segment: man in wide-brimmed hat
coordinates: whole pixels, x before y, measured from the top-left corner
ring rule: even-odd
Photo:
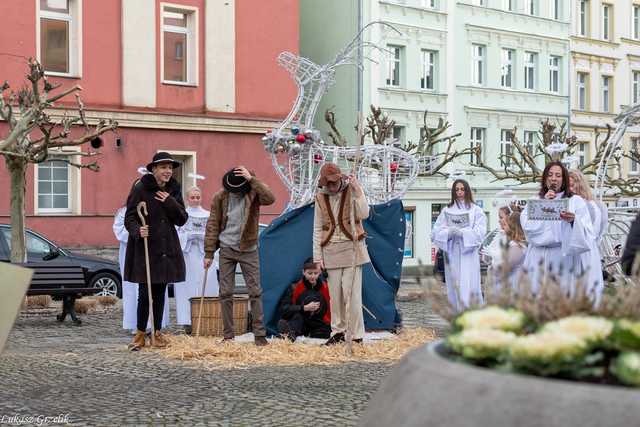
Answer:
[[[137,350],[145,346],[145,331],[149,316],[149,301],[145,257],[144,238],[148,238],[149,260],[151,279],[151,290],[153,301],[153,313],[155,332],[155,341],[157,346],[166,346],[166,341],[160,332],[162,324],[165,291],[167,284],[185,281],[185,265],[176,227],[184,225],[188,218],[181,193],[180,185],[173,177],[173,169],[181,165],[167,152],[157,152],[146,168],[151,173],[143,175],[133,186],[127,200],[127,209],[125,215],[125,226],[129,234],[124,269],[124,280],[138,284],[137,331],[130,346],[130,350]],[[143,226],[137,212],[137,206],[142,201],[146,202],[148,216],[145,220],[147,225]]]
[[[320,191],[316,194],[315,203],[313,241],[313,258],[323,268],[327,268],[330,299],[331,325],[331,336],[326,344],[330,345],[345,341],[345,335],[348,327],[352,334],[352,339],[356,342],[361,342],[364,336],[364,324],[362,302],[362,266],[370,261],[365,241],[366,234],[362,223],[369,215],[369,207],[362,188],[354,176],[346,177],[335,163],[325,163],[321,168],[319,181]]]
[[[235,269],[239,262],[248,289],[251,307],[255,345],[262,346],[267,344],[265,327],[263,321],[258,250],[258,239],[260,206],[271,205],[276,200],[270,189],[243,166],[239,166],[225,173],[222,180],[223,188],[214,195],[206,228],[204,248],[205,254],[204,267],[208,268],[212,263],[215,251],[219,249],[219,273],[220,299],[222,308],[224,341],[234,339],[233,310],[233,293],[235,289]]]

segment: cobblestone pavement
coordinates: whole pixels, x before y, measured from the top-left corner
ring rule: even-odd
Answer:
[[[195,425],[246,426],[355,425],[367,402],[391,367],[385,364],[355,363],[327,367],[319,366],[295,367],[263,367],[252,369],[227,369],[210,372],[197,369],[194,363],[167,360],[153,353],[131,353],[125,350],[131,336],[120,328],[121,312],[119,308],[114,311],[81,316],[84,324],[79,327],[56,322],[54,316],[19,316],[0,361],[0,424],[8,422],[10,416],[55,416],[66,413],[71,425]],[[445,326],[441,319],[431,314],[424,303],[415,301],[398,302],[406,326],[430,326],[441,332]]]

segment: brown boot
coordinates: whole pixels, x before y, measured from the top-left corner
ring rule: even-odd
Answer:
[[[168,345],[168,341],[165,335],[163,335],[160,331],[156,331],[155,334],[155,343],[154,347],[159,348],[167,347]]]
[[[132,341],[128,346],[129,351],[137,351],[141,349],[145,346],[145,336],[146,338],[145,332],[137,330],[135,335]]]

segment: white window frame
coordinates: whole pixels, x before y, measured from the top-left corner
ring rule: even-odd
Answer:
[[[632,4],[632,15],[631,34],[632,38],[636,40],[640,40],[640,4]]]
[[[632,159],[630,159],[629,174],[633,175],[637,175],[640,174],[640,162],[635,161]],[[633,151],[634,150],[637,152],[638,149],[640,149],[640,137],[631,137],[629,141],[630,145],[630,149]]]
[[[640,70],[633,70],[632,73],[632,104],[634,105],[640,103]]]
[[[602,39],[608,41],[612,41],[612,5],[603,2],[601,10],[601,31]]]
[[[394,53],[391,55],[387,55],[387,66],[386,85],[390,87],[401,87],[402,83],[402,65],[403,47],[399,45],[388,45],[387,49]],[[397,70],[397,75],[398,79],[397,84],[394,84],[395,70]]]
[[[39,172],[40,164],[34,164],[34,213],[37,215],[77,215],[81,214],[81,169],[77,167],[67,164],[67,184],[67,196],[68,204],[67,208],[41,208],[39,202]],[[79,151],[79,147],[67,147],[64,151],[60,150],[49,150],[49,160],[56,160],[62,157],[72,162],[77,163],[81,163],[81,157],[75,153]]]
[[[550,18],[555,20],[559,20],[562,19],[562,1],[560,0],[549,0],[550,2]]]
[[[536,78],[538,54],[535,52],[525,51],[524,56],[524,89],[532,91],[536,90],[537,78]]]
[[[529,15],[533,16],[537,16],[538,12],[537,4],[537,0],[524,0],[523,3],[523,13]]]
[[[438,4],[437,0],[422,0],[422,7],[428,9],[436,9],[438,8]]]
[[[579,15],[578,23],[579,27],[578,32],[580,36],[587,37],[589,34],[589,9],[590,5],[589,0],[579,0],[578,9],[578,17]]]
[[[477,44],[473,43],[472,46],[472,84],[478,86],[482,86],[486,85],[486,75],[485,71],[486,53],[486,46],[481,44]]]
[[[586,142],[580,142],[577,144],[578,166],[581,167],[587,162],[588,150],[589,142],[585,141]]]
[[[199,84],[199,9],[195,7],[178,4],[160,2],[160,70],[161,80],[162,84],[197,87]],[[172,32],[186,35],[187,63],[187,81],[185,82],[165,79],[164,72],[164,32]],[[164,11],[171,12],[185,13],[187,17],[187,28],[168,25],[164,25]]]
[[[514,11],[514,4],[516,0],[502,0],[502,9],[506,11]]]
[[[69,65],[69,71],[65,73],[45,70],[45,75],[52,76],[69,77],[78,78],[82,77],[82,0],[68,0],[69,13],[62,13],[50,11],[44,11],[40,9],[40,0],[35,0],[36,4],[36,53],[38,61],[42,64],[41,27],[41,18],[59,20],[68,22],[69,34],[68,38],[69,44]]]
[[[608,113],[612,112],[612,83],[613,79],[612,76],[607,75],[603,75],[601,79],[602,90],[601,93],[601,104],[602,112]]]
[[[513,154],[512,129],[501,129],[500,146],[500,156],[504,155]],[[509,168],[512,167],[511,161],[507,156],[504,160],[501,156],[500,161],[500,167],[505,167]]]
[[[402,125],[397,125],[392,128],[391,137],[395,144],[395,140],[397,139],[397,144],[404,147],[406,144],[406,127]]]
[[[471,127],[470,132],[470,148],[475,148],[476,146],[480,146],[480,156],[478,157],[473,153],[470,154],[470,165],[479,165],[483,158],[486,134],[486,128],[476,127]]]
[[[560,75],[562,59],[560,56],[550,55],[549,60],[549,91],[552,93],[559,93],[561,89],[560,82]]]
[[[420,88],[423,90],[427,90],[431,91],[436,90],[437,86],[436,76],[437,70],[438,52],[433,50],[421,49],[421,64],[422,66],[420,82]],[[429,74],[431,77],[431,87],[428,87],[428,78]]]
[[[501,88],[514,88],[515,83],[514,80],[514,68],[515,49],[503,48],[501,51]]]
[[[471,4],[478,6],[485,6],[485,0],[471,0]]]
[[[588,110],[589,96],[589,77],[588,73],[578,72],[576,77],[577,91],[577,97],[576,95],[577,103],[577,109],[585,111]]]

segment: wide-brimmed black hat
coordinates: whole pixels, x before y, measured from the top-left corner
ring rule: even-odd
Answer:
[[[243,177],[235,174],[235,168],[229,171],[224,175],[222,180],[224,188],[228,191],[234,193],[248,193],[251,188],[250,183]]]
[[[146,168],[150,173],[154,165],[161,163],[171,163],[174,169],[180,166],[180,162],[174,160],[170,154],[166,152],[157,152],[153,157],[152,161],[148,164],[147,164]]]

